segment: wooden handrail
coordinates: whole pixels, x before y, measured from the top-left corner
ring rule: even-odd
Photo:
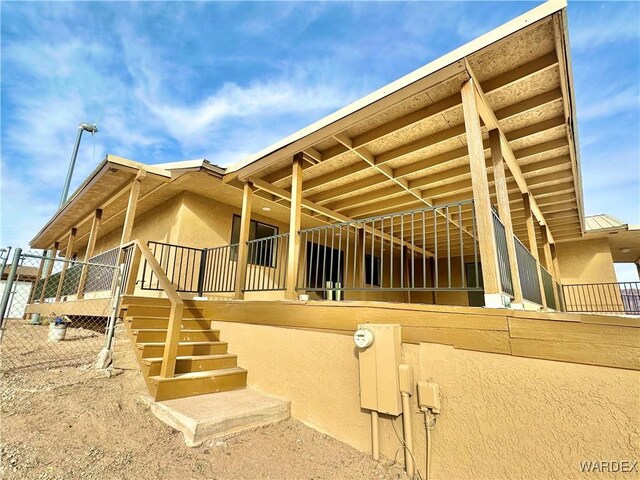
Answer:
[[[147,264],[157,278],[159,284],[171,302],[171,307],[160,374],[164,378],[174,377],[179,338],[184,306],[184,302],[152,253],[146,245],[137,240],[135,240],[122,246],[124,248],[134,243],[135,250],[139,251],[141,255],[145,259]],[[134,272],[133,261],[129,273],[129,277],[133,276],[137,276],[137,268]]]

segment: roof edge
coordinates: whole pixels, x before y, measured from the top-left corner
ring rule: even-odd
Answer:
[[[338,121],[351,115],[358,111],[398,92],[410,85],[438,71],[449,67],[470,55],[536,22],[563,10],[567,7],[567,0],[548,0],[540,5],[444,55],[342,108],[304,128],[286,137],[258,152],[228,167],[226,171],[226,175],[238,176],[239,172],[249,166],[311,134],[319,131]]]

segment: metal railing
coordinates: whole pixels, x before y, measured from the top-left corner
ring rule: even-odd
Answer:
[[[301,291],[334,292],[347,291],[437,291],[442,290],[481,291],[480,283],[479,254],[475,231],[476,227],[472,200],[452,204],[399,213],[383,215],[331,225],[301,230],[301,252],[300,273],[297,280],[297,289]]]
[[[46,290],[44,299],[55,298],[57,295],[59,283],[62,277],[62,286],[59,293],[61,297],[76,295],[80,284],[82,269],[86,268],[86,279],[82,293],[87,293],[112,290],[114,278],[113,267],[117,265],[120,248],[119,246],[93,256],[84,262],[54,257],[48,257],[55,267],[48,278],[42,277],[36,280],[34,284],[34,298],[37,299],[41,297],[43,286]]]
[[[495,211],[492,211],[495,238],[496,242],[500,284],[502,292],[512,297],[514,296],[514,292],[511,268],[508,252],[507,239],[505,228],[498,215]]]
[[[198,293],[198,282],[202,253],[202,249],[152,241],[149,241],[147,244],[151,252],[170,281],[179,292],[194,293]],[[160,280],[154,273],[153,269],[148,268],[148,262],[144,261],[141,285],[142,290],[161,290]]]
[[[237,269],[237,244],[202,249],[198,248],[159,242],[149,241],[148,246],[153,255],[177,291],[187,293],[195,293],[201,296],[205,293],[216,293],[233,292],[235,288]],[[140,285],[141,289],[158,291],[162,289],[157,277],[152,270],[147,268],[147,260],[143,264]]]
[[[555,310],[557,309],[556,304],[554,290],[554,283],[553,279],[551,275],[544,267],[540,266],[541,277],[544,290],[545,298],[547,307]]]
[[[234,292],[236,283],[237,265],[237,253],[238,243],[234,244],[206,249],[202,251],[201,267],[199,272],[198,287],[198,292],[201,297],[205,293],[215,293]]]
[[[615,283],[577,284],[562,285],[565,306],[566,312],[599,313],[618,313],[625,314],[640,315],[640,282],[621,282]]]
[[[519,276],[523,297],[527,300],[542,305],[542,299],[538,274],[538,265],[536,260],[529,251],[516,236],[514,236],[515,242],[516,255],[518,264]]]
[[[286,289],[287,267],[287,255],[289,240],[289,234],[285,233],[247,242],[247,264],[245,278],[244,291],[276,291]]]

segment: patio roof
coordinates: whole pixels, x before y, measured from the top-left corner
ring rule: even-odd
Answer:
[[[286,138],[227,170],[225,182],[251,181],[258,190],[273,196],[274,200],[286,204],[291,190],[291,167],[293,156],[301,152],[305,160],[302,185],[304,200],[303,207],[321,218],[354,219],[448,203],[473,198],[460,86],[471,78],[479,85],[479,108],[484,124],[482,128],[491,194],[495,198],[487,126],[501,131],[512,153],[505,153],[510,172],[507,181],[515,234],[525,241],[527,237],[522,192],[527,191],[533,195],[532,209],[538,221],[548,226],[554,242],[573,240],[582,236],[584,221],[576,122],[564,0],[553,0],[544,4]]]
[[[81,247],[83,238],[85,243],[89,233],[92,215],[97,208],[103,208],[103,224],[112,218],[119,215],[123,218],[127,205],[128,197],[127,193],[132,185],[132,181],[141,170],[146,172],[141,189],[141,197],[151,192],[171,179],[171,173],[167,170],[133,161],[109,154],[85,180],[64,204],[30,242],[31,248],[49,249],[55,241],[59,241],[61,250],[65,245],[63,239],[68,237],[71,227],[77,228],[76,247]]]

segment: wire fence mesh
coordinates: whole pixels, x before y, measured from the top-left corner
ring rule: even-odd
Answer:
[[[3,270],[0,291],[7,302],[3,302],[4,314],[0,309],[0,372],[4,375],[26,371],[42,371],[53,368],[93,364],[106,341],[105,335],[113,308],[119,271],[116,265],[117,254],[85,262],[45,256],[40,252],[29,252],[12,256]]]

